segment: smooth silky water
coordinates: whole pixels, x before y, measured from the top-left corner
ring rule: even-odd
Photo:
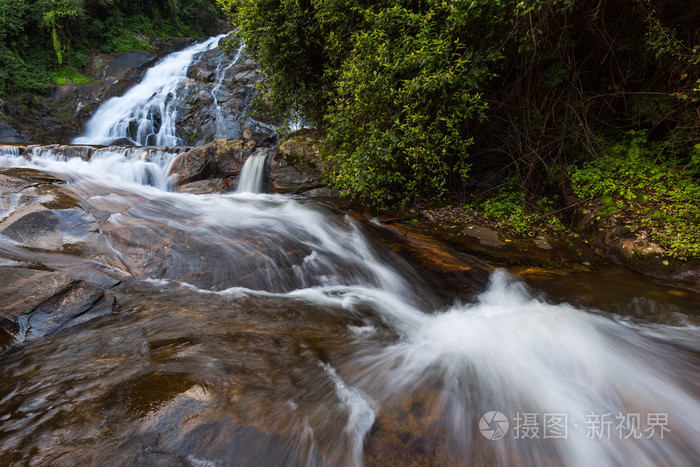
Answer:
[[[589,309],[551,301],[502,269],[493,273],[489,284],[475,297],[453,289],[454,302],[447,306],[417,266],[369,240],[364,226],[325,207],[286,196],[252,193],[261,176],[260,161],[250,157],[237,194],[193,195],[168,192],[167,178],[174,156],[161,153],[152,158],[137,151],[99,153],[90,161],[37,151],[30,162],[7,149],[0,166],[35,168],[69,182],[66,186],[87,212],[100,214],[102,239],[90,259],[132,278],[116,288],[119,305],[117,312],[45,337],[20,343],[0,354],[0,463],[107,464],[277,465],[286,464],[335,465],[383,464],[652,465],[691,465],[696,461],[699,435],[698,361],[697,292],[668,285],[648,285],[686,295],[669,315],[642,306],[633,292],[612,309]],[[480,417],[491,410],[505,414],[510,430],[501,440],[486,439],[479,430]],[[529,413],[540,414],[540,439],[515,439],[516,416]],[[543,414],[567,414],[567,438],[543,439]],[[625,439],[615,417],[640,414],[644,437]],[[610,432],[591,440],[593,415],[611,414]],[[665,414],[664,437],[644,431],[649,414]],[[596,276],[579,276],[570,300],[574,302],[584,283],[595,289]],[[30,251],[48,266],[61,266],[62,256]]]
[[[186,80],[189,67],[205,52],[218,46],[219,41],[227,35],[223,34],[194,44],[178,52],[168,55],[147,71],[141,82],[129,89],[123,96],[113,97],[99,107],[87,123],[85,133],[73,140],[73,144],[90,144],[109,145],[118,140],[122,144],[127,141],[134,145],[170,146],[182,145],[182,141],[177,134],[176,122],[177,114],[177,102]],[[240,51],[231,64],[235,63],[240,55]]]
[[[97,150],[90,161],[66,158],[54,150],[35,149],[29,162],[13,147],[0,149],[0,172],[47,173],[63,181],[78,214],[91,221],[72,252],[23,248],[0,234],[0,253],[17,265],[41,264],[58,270],[82,261],[123,281],[113,289],[119,304],[115,312],[40,338],[29,338],[0,353],[0,464],[5,465],[292,465],[666,465],[691,466],[699,460],[700,427],[698,291],[650,281],[615,270],[531,279],[531,285],[501,269],[492,273],[488,283],[475,283],[477,294],[441,281],[410,256],[380,240],[382,227],[362,223],[322,203],[260,192],[265,159],[250,157],[235,193],[194,195],[169,191],[168,177],[176,154],[144,148]],[[493,419],[494,411],[503,413],[508,425]],[[89,141],[100,132],[89,126]],[[630,430],[637,415],[642,425]],[[653,432],[647,421],[658,422]]]

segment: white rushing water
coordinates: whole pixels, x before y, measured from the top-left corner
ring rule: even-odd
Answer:
[[[117,147],[96,148],[90,151],[90,160],[85,160],[79,157],[66,157],[59,148],[37,146],[30,149],[26,157],[19,155],[18,149],[10,146],[0,146],[0,167],[24,167],[58,173],[79,180],[87,180],[110,185],[146,185],[165,191],[170,188],[169,179],[172,165],[179,152],[155,147],[142,148],[134,147],[121,148]]]
[[[219,101],[219,93],[222,86],[228,70],[236,64],[238,63],[245,45],[241,43],[236,51],[233,59],[226,64],[222,61],[217,67],[215,71],[215,85],[211,92],[216,113],[216,129],[214,139],[228,138],[228,130],[224,116]]]
[[[353,357],[353,365],[362,369],[351,382],[385,403],[403,395],[437,385],[441,388],[432,410],[442,415],[452,438],[468,449],[482,415],[494,411],[505,413],[505,438],[496,441],[501,464],[594,466],[613,465],[655,466],[660,465],[692,465],[697,459],[697,442],[700,438],[700,401],[682,370],[673,366],[675,351],[673,345],[684,341],[680,335],[700,337],[700,330],[697,326],[674,327],[654,326],[658,340],[644,338],[648,325],[631,325],[614,316],[608,316],[562,304],[550,304],[534,295],[521,283],[501,269],[493,275],[490,286],[471,304],[458,304],[437,313],[427,314],[404,301],[401,292],[337,288],[300,291],[296,293],[315,303],[335,303],[353,314],[366,307],[376,310],[402,337],[397,343]],[[373,341],[372,325],[358,334],[358,343]],[[546,426],[547,417],[558,424]]]
[[[238,184],[237,193],[261,193],[263,188],[263,178],[267,152],[260,150],[256,150],[247,158],[241,171]]]
[[[99,108],[87,123],[84,134],[74,139],[72,144],[92,144],[107,145],[117,140],[125,138],[135,145],[174,146],[182,144],[176,130],[176,97],[180,86],[187,79],[187,70],[202,53],[216,47],[225,34],[221,34],[169,55],[147,71],[142,81],[127,91],[123,96],[111,98],[103,104]]]
[[[595,466],[620,465],[693,465],[698,459],[700,404],[691,360],[684,360],[688,342],[698,342],[700,331],[691,323],[674,327],[651,323],[633,324],[613,314],[545,301],[503,270],[495,271],[487,288],[469,303],[456,302],[442,309],[431,303],[430,291],[422,285],[420,274],[394,256],[383,256],[355,221],[333,217],[314,207],[280,195],[260,194],[265,157],[253,153],[244,166],[237,194],[199,196],[165,192],[174,155],[147,149],[95,149],[90,161],[63,157],[58,150],[34,148],[28,161],[10,146],[0,149],[0,167],[29,167],[57,174],[71,181],[74,191],[90,195],[86,201],[96,212],[109,212],[110,206],[124,206],[100,226],[103,231],[130,231],[134,226],[153,244],[165,228],[189,239],[179,251],[177,242],[168,243],[167,271],[152,277],[137,277],[167,286],[172,281],[205,294],[237,295],[307,304],[343,318],[358,350],[344,354],[342,365],[321,363],[345,412],[343,464],[356,465],[362,462],[363,442],[385,407],[412,394],[432,394],[425,419],[435,431],[447,431],[447,444],[467,458],[478,443],[491,443],[499,464]],[[148,250],[131,238],[121,247],[115,234],[111,246],[127,264],[129,251],[138,250],[132,271],[145,259],[140,252]],[[486,440],[478,429],[491,436],[494,420],[480,421],[482,415],[496,411],[505,416],[496,426],[504,430],[503,440]],[[234,281],[247,276],[252,282],[213,293],[214,287]],[[325,434],[303,429],[312,451]],[[200,255],[191,239],[200,239],[210,256]],[[204,286],[193,281],[202,276],[215,278]],[[80,187],[91,184],[104,185],[101,191]],[[548,415],[557,425],[546,425]],[[115,184],[124,191],[113,193]],[[435,446],[437,456],[444,446]]]

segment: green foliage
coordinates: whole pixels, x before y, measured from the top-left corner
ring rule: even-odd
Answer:
[[[463,191],[463,179],[478,152],[480,158],[507,167],[531,193],[542,192],[565,182],[564,168],[578,158],[586,159],[600,150],[599,140],[621,129],[654,127],[654,138],[676,139],[678,145],[700,127],[700,93],[692,89],[699,76],[697,33],[700,10],[655,0],[621,0],[614,2],[559,0],[392,1],[342,0],[216,0],[240,27],[240,34],[268,77],[261,99],[271,101],[288,119],[297,116],[326,133],[334,185],[361,199],[384,207],[406,204],[417,198]]]
[[[58,64],[60,65],[63,63],[62,54],[62,50],[60,42],[55,27],[53,27],[52,30],[52,40],[53,46],[57,59]]]
[[[135,2],[119,0],[0,0],[0,95],[5,96],[26,92],[43,92],[54,82],[62,82],[68,79],[78,82],[84,79],[74,74],[66,74],[64,69],[83,69],[87,64],[87,50],[95,46],[108,53],[132,50],[151,50],[150,40],[155,37],[162,38],[177,36],[198,37],[204,35],[210,35],[218,31],[220,14],[216,8],[214,0],[194,0],[186,2],[175,0],[146,0]]]
[[[666,161],[653,158],[664,142],[648,143],[644,131],[628,132],[625,140],[611,146],[608,156],[588,163],[571,173],[572,185],[576,195],[582,198],[599,198],[603,208],[595,214],[602,216],[619,215],[632,232],[646,231],[651,240],[662,246],[670,255],[680,258],[691,256],[700,256],[700,185],[677,160],[685,158],[678,155],[668,155]],[[696,155],[698,148],[690,147],[686,150]]]
[[[90,79],[76,70],[75,68],[68,66],[64,66],[56,72],[52,73],[52,80],[54,84],[61,85],[68,84],[69,82],[75,84],[85,84],[90,82]]]
[[[28,8],[27,2],[23,0],[2,0],[0,3],[0,41],[3,41],[7,37],[13,37],[21,33],[24,28],[25,23],[24,19]]]
[[[542,197],[533,204],[527,202],[524,189],[517,179],[512,178],[507,181],[497,194],[474,205],[466,205],[464,210],[480,210],[487,220],[495,221],[499,228],[508,230],[519,236],[532,236],[547,231],[562,231],[564,227],[559,219],[553,215],[556,197]]]
[[[469,170],[468,151],[472,143],[471,129],[486,109],[479,87],[493,76],[487,66],[501,55],[486,39],[490,34],[484,20],[500,21],[492,9],[494,2],[451,3],[434,0],[419,2],[361,2],[345,0],[301,2],[262,0],[236,2],[236,19],[249,51],[253,53],[268,76],[265,97],[286,113],[287,118],[297,115],[326,131],[331,183],[350,195],[382,207],[406,205],[419,197],[439,196],[460,183]]]
[[[370,27],[353,35],[353,49],[343,64],[336,82],[336,92],[325,120],[329,140],[337,150],[332,159],[337,163],[333,181],[338,188],[349,190],[364,200],[382,205],[404,205],[422,195],[441,195],[445,193],[450,176],[464,174],[468,170],[467,153],[472,140],[466,130],[471,121],[483,115],[484,105],[478,92],[478,84],[489,77],[488,73],[470,63],[468,48],[449,34],[450,15],[444,4],[422,13],[415,13],[399,6],[376,11],[367,11],[365,17]]]

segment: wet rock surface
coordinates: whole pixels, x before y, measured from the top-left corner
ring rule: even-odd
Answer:
[[[256,93],[256,85],[261,79],[260,71],[256,63],[248,58],[242,50],[232,47],[226,52],[221,49],[213,49],[203,54],[202,60],[192,65],[188,71],[189,80],[186,84],[187,88],[181,99],[177,122],[181,139],[191,145],[199,146],[217,139],[244,139],[254,141],[257,146],[269,146],[275,144],[277,137],[274,126],[263,115],[249,116],[252,100]]]
[[[287,135],[280,144],[279,150],[272,158],[270,162],[270,191],[278,193],[298,194],[321,197],[327,196],[331,197],[340,195],[339,193],[326,189],[320,179],[321,175],[320,170],[323,163],[319,153],[320,141],[320,134],[314,130],[304,129]]]
[[[519,387],[486,378],[523,352],[533,355],[504,373],[518,381],[530,378],[521,372],[540,350],[547,363],[564,347],[548,326],[530,340],[527,330],[539,322],[555,322],[574,313],[568,306],[556,307],[535,296],[492,297],[490,317],[477,305],[494,268],[475,257],[457,251],[435,231],[408,228],[396,219],[384,219],[390,227],[342,207],[339,200],[320,201],[265,195],[184,196],[134,184],[113,184],[96,173],[81,178],[23,168],[0,170],[0,227],[13,235],[0,234],[0,346],[12,345],[0,353],[0,464],[26,463],[184,465],[193,464],[310,465],[496,464],[500,461],[498,445],[477,432],[479,416],[495,406],[491,395]],[[251,142],[223,140],[179,155],[180,168],[192,181],[179,186],[181,191],[206,192],[234,179],[244,160],[256,151],[274,151]],[[577,252],[560,253],[555,242],[539,239],[529,241],[533,256],[511,256],[522,246],[496,232],[477,230],[476,236],[458,235],[499,257],[502,264],[562,264],[561,256],[582,262]],[[668,286],[657,288],[636,314],[625,307],[644,283],[635,283],[621,306],[632,318],[656,316],[663,325],[683,323],[685,309],[696,309],[698,293]],[[562,299],[609,300],[611,276],[568,274],[569,289]],[[683,342],[663,356],[677,365],[681,381],[698,372],[693,344]],[[650,300],[685,294],[677,308],[660,308]],[[562,464],[562,459],[538,444],[540,464]],[[581,366],[565,366],[556,385],[566,387],[566,374]],[[626,339],[611,335],[616,355]],[[601,345],[601,334],[596,339],[582,347],[589,350]],[[573,326],[576,339],[590,326]],[[541,282],[553,282],[551,274],[540,274]],[[560,361],[576,360],[577,355],[568,352]],[[656,344],[650,339],[629,350]],[[510,339],[522,339],[522,345],[509,346]],[[523,453],[511,447],[515,461]],[[435,226],[449,235],[450,226]],[[529,351],[541,339],[545,345]],[[480,360],[495,356],[480,368]],[[595,364],[593,374],[606,365]]]
[[[23,141],[23,139],[17,130],[12,126],[6,122],[0,120],[0,141],[5,142],[19,142]]]
[[[603,218],[595,219],[593,215],[582,216],[579,225],[579,229],[585,237],[589,239],[592,246],[597,253],[616,264],[622,265],[634,271],[655,279],[682,282],[696,285],[700,285],[700,258],[690,258],[683,260],[667,255],[661,247],[650,240],[645,232],[637,233],[631,232],[628,227],[617,223],[613,215],[611,219]]]
[[[174,161],[171,171],[172,181],[175,185],[182,186],[194,182],[212,179],[219,179],[218,187],[227,189],[233,185],[239,175],[245,161],[255,149],[255,144],[251,141],[221,139],[200,147],[195,148],[182,154]]]
[[[44,336],[66,327],[112,312],[115,306],[115,299],[113,295],[94,285],[69,274],[10,267],[0,267],[0,323],[0,346],[7,346],[16,339],[32,339]]]

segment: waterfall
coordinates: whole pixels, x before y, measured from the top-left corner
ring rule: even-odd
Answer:
[[[90,221],[78,254],[112,272],[117,267],[131,275],[120,292],[120,311],[116,316],[88,322],[0,354],[0,453],[13,452],[17,459],[47,463],[85,458],[101,464],[115,458],[152,463],[189,458],[228,465],[243,459],[262,464],[359,465],[365,456],[386,455],[398,465],[406,448],[427,463],[503,465],[693,465],[697,463],[700,409],[697,350],[699,328],[690,323],[677,325],[631,321],[607,311],[551,303],[500,269],[492,274],[490,285],[467,301],[440,302],[426,279],[431,272],[377,244],[353,218],[330,215],[323,208],[280,195],[195,195],[164,191],[174,155],[160,148],[94,148],[89,161],[62,156],[60,148],[27,148],[30,162],[13,147],[0,148],[0,167],[28,167],[56,174],[70,182],[61,186],[82,206],[52,210],[58,218],[58,230],[77,235],[68,222],[74,217]],[[0,251],[11,251],[13,260],[60,269],[69,261],[79,261],[70,248],[55,252],[22,247],[21,241],[0,235]],[[260,192],[265,158],[253,152],[242,170],[238,192]],[[19,201],[52,198],[44,184],[15,197],[6,215],[21,216]],[[142,458],[146,438],[155,452],[173,457]]]
[[[215,78],[216,84],[211,92],[216,113],[216,130],[214,139],[227,138],[228,134],[223,114],[218,100],[219,98],[218,94],[221,87],[226,76],[226,72],[237,63],[241,56],[244,46],[242,42],[235,54],[234,59],[225,66],[223,61],[218,65],[215,71]]]
[[[255,150],[247,159],[241,171],[238,184],[237,193],[260,193],[263,188],[264,171],[266,159],[266,154],[260,150]]]
[[[243,164],[236,193],[197,195],[170,191],[169,177],[181,147],[0,146],[0,267],[16,267],[81,274],[98,282],[107,278],[119,303],[119,313],[81,322],[0,353],[0,463],[72,464],[85,463],[183,464],[185,458],[195,465],[359,465],[366,459],[385,464],[506,465],[697,465],[700,414],[697,304],[691,317],[677,323],[655,320],[658,316],[622,317],[618,311],[589,309],[550,301],[501,269],[488,276],[477,262],[444,275],[430,269],[403,240],[386,241],[381,226],[368,227],[328,206],[279,194],[239,195],[263,192],[267,152],[257,148]],[[76,143],[105,143],[125,137],[135,145],[179,143],[174,125],[176,93],[197,55],[216,46],[222,34],[168,56],[146,73],[141,83],[99,108]],[[242,47],[231,64],[218,66],[212,96],[217,107],[217,133],[225,131],[217,97],[227,70],[240,58]],[[17,321],[23,329],[33,315],[48,322],[55,316],[30,310]],[[471,286],[468,294],[446,279],[454,273]],[[38,235],[47,242],[31,244]],[[67,304],[75,297],[60,295]]]
[[[169,189],[170,171],[175,158],[187,148],[135,147],[106,147],[102,148],[80,147],[70,147],[58,146],[36,146],[27,148],[25,157],[19,155],[18,149],[10,146],[0,146],[0,167],[26,167],[63,174],[75,179],[86,179],[105,184],[131,184],[151,186],[164,191]],[[69,157],[64,154],[65,148],[69,148],[75,152],[82,152],[86,158],[76,157]]]
[[[133,145],[176,146],[182,144],[175,125],[176,119],[176,107],[178,90],[187,77],[187,70],[202,53],[216,47],[225,34],[221,34],[169,55],[147,71],[142,81],[127,91],[123,96],[111,98],[101,105],[86,125],[85,134],[72,140],[74,144],[95,144],[106,145],[118,142],[127,142]]]

